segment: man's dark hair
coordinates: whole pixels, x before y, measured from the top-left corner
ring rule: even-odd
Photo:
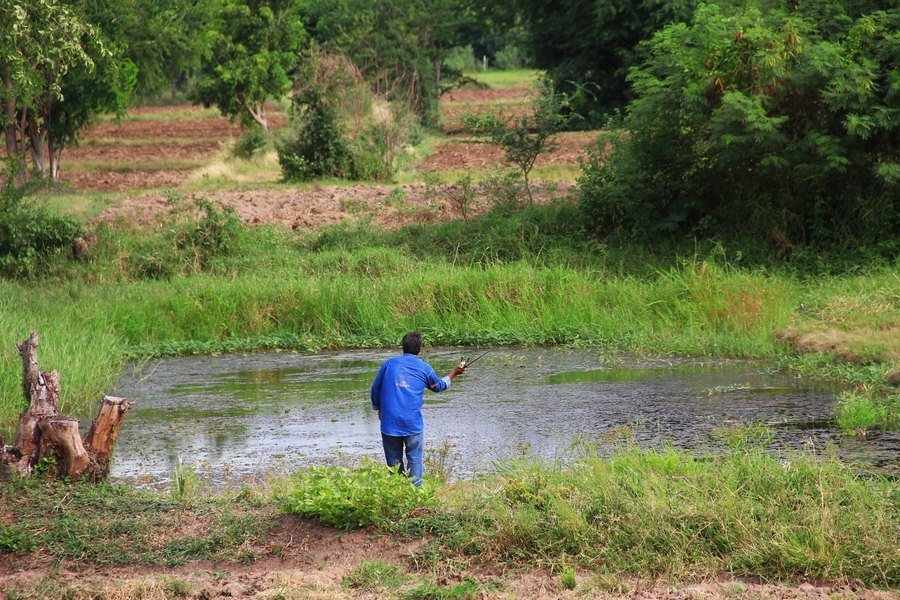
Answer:
[[[408,354],[419,355],[422,344],[422,334],[419,332],[409,332],[402,338],[402,344],[403,352]]]

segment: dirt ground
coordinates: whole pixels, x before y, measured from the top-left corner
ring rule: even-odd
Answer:
[[[240,219],[248,224],[275,223],[289,226],[295,229],[311,229],[345,220],[363,219],[387,227],[397,227],[416,222],[439,222],[462,219],[459,205],[453,202],[460,192],[459,185],[441,185],[429,190],[424,184],[384,185],[324,186],[279,190],[260,189],[219,191],[203,193],[203,197],[216,203],[233,208]],[[106,222],[114,222],[121,219],[131,223],[147,225],[158,221],[162,215],[177,210],[162,193],[148,193],[127,198],[120,204],[103,211],[98,220]],[[552,187],[540,186],[535,191],[535,202],[540,203],[549,198],[551,190],[555,196],[567,194],[572,184],[558,184]],[[487,209],[492,203],[487,191],[481,190],[467,210],[467,215],[474,215]]]
[[[482,599],[515,599],[634,598],[652,600],[713,599],[733,600],[738,598],[791,599],[861,598],[875,600],[897,600],[900,593],[870,590],[854,583],[786,586],[728,578],[684,585],[598,578],[586,572],[577,572],[575,589],[563,589],[559,576],[543,570],[503,572],[474,563],[450,572],[441,572],[422,562],[424,540],[400,541],[372,530],[343,532],[303,519],[283,515],[279,528],[269,538],[268,549],[254,548],[262,558],[251,564],[196,562],[173,568],[138,566],[72,566],[63,562],[52,566],[36,557],[0,560],[0,598],[170,598],[179,597],[203,600],[217,598],[267,598],[368,599],[394,597],[425,582],[448,589],[463,581],[475,581]],[[408,582],[395,589],[380,587],[361,589],[350,587],[344,579],[365,560],[396,564]]]

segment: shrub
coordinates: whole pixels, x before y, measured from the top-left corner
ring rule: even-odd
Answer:
[[[321,88],[312,86],[293,98],[291,108],[292,131],[276,144],[276,148],[284,179],[288,181],[308,181],[318,177],[327,176],[342,178],[350,178],[353,172],[353,159],[345,137],[345,133],[336,110],[327,100]]]
[[[277,501],[284,512],[317,518],[326,525],[346,529],[360,528],[370,524],[386,525],[409,516],[415,508],[432,505],[436,502],[433,491],[427,482],[420,487],[413,486],[407,478],[398,474],[396,469],[390,469],[372,461],[367,461],[355,470],[335,467],[314,467],[296,476],[293,490],[281,496]]]
[[[6,179],[0,194],[0,274],[13,277],[33,275],[43,260],[62,249],[71,247],[74,240],[83,234],[82,225],[72,217],[49,214],[46,210],[24,202],[27,187],[16,183],[17,164],[16,160],[7,160]]]
[[[257,126],[252,126],[244,131],[244,132],[236,142],[232,151],[234,156],[241,159],[247,160],[252,158],[266,147],[268,143],[268,137],[261,127]]]
[[[900,56],[900,8],[860,17],[843,13],[837,18],[808,2],[792,14],[746,6],[731,14],[713,4],[699,6],[692,25],[670,24],[648,43],[649,59],[629,75],[635,93],[625,125],[628,133],[607,157],[601,150],[586,167],[580,181],[583,207],[595,232],[605,235],[617,229],[642,240],[648,236],[749,234],[764,237],[785,254],[796,244],[840,245],[862,240],[877,245],[885,255],[898,252],[897,228],[900,224],[900,161],[897,142],[900,126],[896,109],[898,94],[895,64]]]

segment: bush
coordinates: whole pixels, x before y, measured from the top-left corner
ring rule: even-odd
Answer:
[[[278,499],[279,505],[284,512],[317,518],[327,525],[345,529],[359,528],[368,525],[386,525],[407,517],[415,508],[434,505],[436,501],[431,487],[426,483],[419,487],[413,486],[408,478],[399,475],[397,471],[368,460],[355,470],[333,467],[313,467],[294,478],[294,489]]]
[[[242,225],[232,208],[220,206],[204,198],[197,198],[192,205],[199,210],[199,215],[192,214],[187,218],[179,211],[159,234],[141,240],[137,247],[130,249],[127,261],[131,276],[140,279],[168,279],[179,273],[191,273],[208,271],[216,259],[232,254],[238,241]]]
[[[900,223],[900,120],[897,116],[898,89],[895,65],[900,56],[900,8],[860,17],[848,14],[824,16],[806,4],[794,15],[745,7],[730,15],[715,5],[702,5],[695,13],[693,25],[669,25],[648,43],[649,59],[629,76],[635,90],[624,135],[608,157],[604,148],[595,154],[580,180],[583,207],[594,231],[602,235],[618,230],[640,240],[653,236],[711,236],[756,235],[786,254],[796,245],[852,245],[861,241],[877,246],[883,255],[900,252],[896,231]]]
[[[327,101],[321,88],[312,86],[293,98],[291,108],[292,131],[276,144],[276,148],[284,179],[288,181],[307,181],[324,176],[343,178],[350,178],[353,173],[353,159],[336,109]]]
[[[40,264],[53,254],[65,248],[71,248],[73,241],[83,234],[83,226],[72,217],[49,214],[46,210],[24,202],[27,186],[16,185],[17,164],[13,161],[7,161],[6,180],[0,195],[0,275],[15,277],[33,275],[39,268]]]
[[[268,137],[261,127],[257,126],[252,126],[244,131],[244,132],[236,142],[232,152],[235,157],[242,159],[247,160],[252,158],[266,147],[268,143]]]

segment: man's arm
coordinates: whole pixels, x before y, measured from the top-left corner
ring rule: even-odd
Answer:
[[[448,375],[442,378],[437,378],[437,375],[432,368],[429,378],[429,388],[435,392],[440,392],[449,388],[453,379],[457,376],[466,372],[466,368],[461,368],[458,366],[454,366],[448,374]]]

